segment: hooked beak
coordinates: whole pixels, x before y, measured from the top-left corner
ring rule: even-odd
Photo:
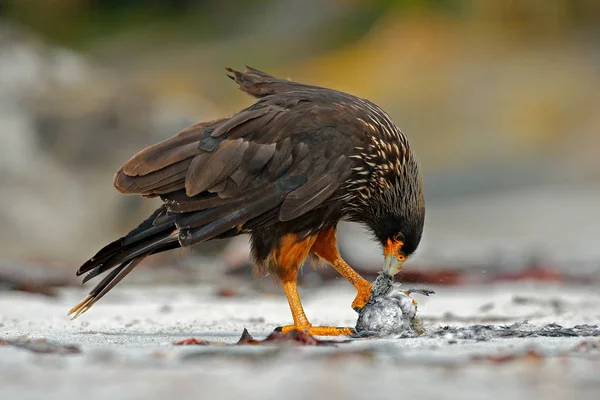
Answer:
[[[402,268],[404,263],[403,262],[399,260],[397,256],[393,254],[389,254],[385,256],[384,261],[384,270],[383,268],[384,273],[390,276],[393,276],[399,272]]]
[[[384,273],[390,276],[394,276],[396,274],[402,269],[403,265],[406,260],[406,256],[404,254],[401,249],[404,244],[401,240],[388,239],[386,244],[384,247]]]

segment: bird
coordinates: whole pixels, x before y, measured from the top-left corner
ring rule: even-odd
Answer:
[[[297,286],[297,273],[307,258],[331,266],[357,289],[357,294],[350,306],[358,313],[369,300],[372,286],[341,258],[337,241],[337,230],[340,220],[362,224],[382,247],[384,269],[396,274],[421,242],[425,217],[425,201],[420,164],[405,134],[394,123],[388,114],[371,101],[337,90],[281,79],[247,66],[243,72],[226,67],[227,75],[246,93],[255,98],[255,103],[231,116],[194,124],[170,138],[141,150],[122,166],[114,175],[114,186],[120,193],[162,199],[161,206],[138,226],[127,234],[102,248],[76,271],[77,277],[86,274],[82,283],[104,274],[104,278],[69,313],[74,319],[89,309],[148,256],[202,242],[248,234],[250,238],[252,263],[257,274],[271,275],[280,282],[290,307],[293,323],[275,328],[284,333],[297,330],[320,336],[352,335],[354,328],[333,326],[312,326],[304,312]]]
[[[356,332],[361,336],[418,335],[424,333],[423,325],[417,316],[417,302],[411,296],[412,292],[428,296],[436,293],[432,290],[411,288],[403,290],[400,283],[394,281],[392,276],[386,271],[382,271],[372,284],[371,297],[367,303],[359,312],[359,316],[356,325]]]

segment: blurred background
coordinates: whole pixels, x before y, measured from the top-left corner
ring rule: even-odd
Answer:
[[[126,233],[157,207],[158,201],[120,195],[112,188],[113,173],[138,150],[171,136],[195,122],[230,114],[252,103],[225,75],[224,66],[242,69],[246,64],[277,76],[341,90],[370,99],[384,108],[407,134],[422,163],[428,208],[424,241],[415,258],[405,266],[404,280],[447,284],[529,278],[536,279],[594,281],[600,273],[600,2],[593,0],[260,0],[252,1],[212,0],[0,0],[0,280],[5,286],[30,289],[55,279],[56,284],[75,283],[74,270],[105,244]],[[214,242],[153,257],[126,280],[133,282],[172,282],[216,279],[224,274],[249,279],[247,237],[229,241]],[[376,273],[382,265],[381,252],[360,227],[344,224],[340,229],[342,254],[360,271]],[[317,284],[335,276],[331,268],[312,272],[305,268],[303,282]]]

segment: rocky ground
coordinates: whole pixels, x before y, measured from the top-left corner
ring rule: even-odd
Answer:
[[[320,346],[302,346],[295,342],[267,342],[257,345],[235,345],[245,328],[256,339],[264,339],[276,326],[290,322],[289,310],[283,296],[258,294],[249,289],[233,293],[219,292],[212,286],[159,286],[121,285],[89,312],[75,321],[70,321],[65,314],[86,292],[78,288],[60,289],[58,297],[52,298],[20,292],[0,292],[0,398],[13,399],[118,398],[143,399],[254,398],[387,398],[394,396],[409,398],[459,398],[463,399],[496,398],[593,399],[600,393],[600,295],[596,286],[515,282],[506,284],[433,287],[435,296],[419,298],[419,310],[427,330],[423,336],[409,338],[360,339]],[[303,291],[307,313],[314,324],[355,325],[357,315],[348,307],[354,294],[345,282],[335,282],[322,288]],[[180,346],[173,343],[190,338],[204,344]]]

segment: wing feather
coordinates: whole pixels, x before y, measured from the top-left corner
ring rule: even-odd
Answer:
[[[122,193],[131,194],[137,193],[144,194],[152,193],[156,189],[160,188],[166,185],[176,184],[184,181],[186,175],[189,167],[192,162],[192,158],[187,158],[183,160],[176,162],[150,174],[141,176],[130,176],[124,173],[123,169],[119,170],[115,176],[114,183],[115,188]]]
[[[344,181],[350,175],[350,169],[347,168],[348,160],[346,156],[341,156],[329,167],[327,172],[313,171],[313,176],[303,185],[289,194],[285,199],[281,207],[279,219],[282,221],[288,221],[299,217],[322,204],[331,196],[336,192]]]
[[[258,224],[292,220],[320,207],[333,197],[351,173],[352,162],[348,155],[359,142],[354,143],[352,132],[342,131],[335,126],[336,117],[346,129],[364,129],[357,121],[352,127],[353,120],[329,102],[308,101],[314,95],[296,91],[307,85],[293,85],[287,81],[273,80],[259,71],[250,69],[247,76],[235,74],[236,79],[251,79],[256,86],[252,90],[246,80],[246,87],[251,92],[259,89],[265,96],[257,103],[230,118],[196,125],[183,131],[175,137],[141,151],[123,166],[115,177],[115,187],[125,193],[136,193],[151,197],[160,195],[170,213],[181,214],[178,224],[197,240],[209,234],[228,234],[230,229],[240,230],[244,223]],[[211,223],[214,227],[199,233],[191,232]],[[213,225],[225,218],[235,225]],[[288,96],[276,93],[294,93]]]
[[[187,155],[182,153],[198,149],[198,141],[204,136],[209,136],[216,126],[222,123],[225,119],[221,119],[215,121],[199,123],[183,130],[175,136],[154,145],[148,147],[139,152],[123,165],[122,169],[125,174],[132,176],[146,175],[159,169],[164,168],[166,160],[173,160],[175,155],[180,154],[182,159]],[[187,147],[188,143],[191,146]]]
[[[242,161],[242,155],[248,147],[248,142],[240,138],[235,140],[226,140],[222,142],[215,152],[202,154],[196,157],[190,165],[186,177],[186,192],[188,196],[192,197],[206,190],[219,183],[226,178],[239,167]]]

